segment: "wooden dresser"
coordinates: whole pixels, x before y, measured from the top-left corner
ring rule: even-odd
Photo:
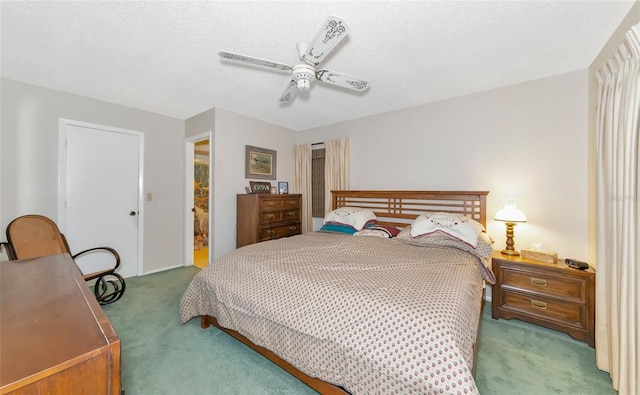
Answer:
[[[114,395],[121,394],[120,341],[102,309],[88,287],[75,263],[67,253],[34,259],[0,262],[0,371],[0,394],[105,394]]]
[[[269,240],[300,234],[301,230],[301,194],[238,194],[237,199],[237,248],[247,245]]]
[[[591,268],[585,271],[568,267],[563,261],[556,264],[541,262],[518,257],[509,257],[495,251],[492,258],[492,269],[496,277],[496,283],[492,289],[492,315],[493,319],[504,318],[509,319],[514,318],[567,333],[573,338],[588,343],[590,347],[595,347],[595,271]]]

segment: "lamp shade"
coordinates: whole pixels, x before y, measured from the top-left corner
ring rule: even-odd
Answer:
[[[506,204],[503,208],[498,211],[495,216],[495,220],[499,221],[510,222],[514,223],[517,222],[526,222],[526,217],[524,213],[520,210],[513,204]]]

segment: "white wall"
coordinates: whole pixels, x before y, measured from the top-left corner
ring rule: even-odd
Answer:
[[[296,136],[296,144],[319,142],[335,138],[349,137],[351,142],[351,189],[488,190],[488,232],[496,241],[495,248],[502,249],[505,243],[505,224],[491,220],[498,209],[511,198],[526,214],[529,222],[515,226],[516,249],[528,248],[531,243],[541,242],[549,250],[557,252],[560,257],[587,259],[587,71],[583,70],[552,77],[360,119],[299,132]]]
[[[212,218],[213,224],[210,242],[213,249],[213,259],[218,258],[236,249],[236,195],[245,193],[245,186],[249,186],[250,179],[245,179],[245,144],[277,151],[276,172],[277,170],[277,180],[257,180],[268,181],[275,186],[278,181],[288,181],[291,185],[293,178],[293,161],[294,131],[239,114],[215,108],[186,120],[186,136],[191,137],[207,131],[213,130],[213,167],[211,171],[213,176],[212,206],[213,213]]]
[[[58,120],[62,118],[139,131],[145,133],[144,192],[153,192],[153,201],[145,203],[143,269],[146,273],[177,265],[182,264],[183,193],[176,185],[183,185],[184,163],[183,155],[184,121],[177,119],[75,95],[0,78],[2,118],[1,122],[0,195],[0,228],[3,232],[10,221],[18,216],[30,213],[42,214],[57,222]]]
[[[155,200],[145,203],[145,273],[183,263],[184,138],[213,130],[213,237],[214,259],[235,249],[236,194],[244,192],[249,180],[244,178],[244,145],[250,145],[277,150],[277,181],[293,182],[293,145],[344,137],[351,138],[351,187],[355,189],[464,189],[489,190],[488,207],[490,217],[511,197],[527,215],[529,222],[516,226],[516,249],[527,248],[532,242],[540,242],[563,257],[587,258],[586,216],[587,190],[587,74],[585,70],[310,130],[297,132],[225,110],[213,109],[185,121],[3,79],[2,84],[2,135],[0,228],[4,229],[11,219],[31,211],[57,219],[57,118],[66,118],[145,132],[145,192],[152,192]],[[489,220],[488,231],[496,240],[496,248],[504,248],[504,224]]]

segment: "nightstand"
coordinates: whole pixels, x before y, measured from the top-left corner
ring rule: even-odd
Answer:
[[[595,347],[595,272],[591,267],[586,271],[570,268],[561,259],[556,265],[517,257],[506,256],[495,250],[492,256],[492,269],[496,277],[496,283],[492,289],[492,318],[497,319],[501,318],[510,319],[515,318],[531,323],[567,333],[575,339],[586,342],[591,347]]]

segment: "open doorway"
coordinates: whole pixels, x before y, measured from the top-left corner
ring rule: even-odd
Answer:
[[[193,182],[193,261],[194,265],[200,268],[204,268],[208,266],[209,262],[210,228],[209,224],[210,216],[210,155],[210,143],[209,139],[194,141]]]

